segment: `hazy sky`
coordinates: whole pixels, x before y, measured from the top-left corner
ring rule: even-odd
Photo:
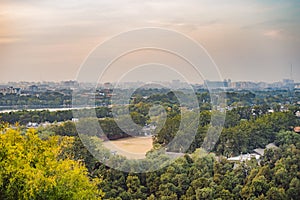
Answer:
[[[84,0],[0,0],[0,82],[24,80],[29,81],[55,81],[75,79],[80,66],[91,50],[105,40],[116,34],[136,28],[151,27],[160,27],[178,31],[194,39],[205,47],[218,66],[223,78],[230,78],[234,81],[244,80],[274,82],[290,77],[290,66],[293,65],[293,78],[300,83],[300,0],[294,0],[206,0],[161,0]],[[139,81],[147,78],[147,72],[139,75]],[[111,69],[111,74],[115,73]]]

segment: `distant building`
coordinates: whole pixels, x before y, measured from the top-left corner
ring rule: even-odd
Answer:
[[[227,80],[221,81],[214,81],[206,80],[204,81],[205,85],[209,88],[207,89],[213,89],[224,88],[228,88],[229,84]],[[231,82],[231,81],[229,78],[230,82]]]
[[[72,122],[78,122],[80,120],[77,118],[72,118]]]
[[[156,126],[152,125],[146,125],[142,128],[141,133],[141,134],[145,136],[149,136],[152,135],[153,131],[154,132],[156,128]]]
[[[3,88],[1,88],[0,90],[0,94],[1,93],[5,95],[8,94],[15,94],[20,95],[21,93],[21,88],[7,87]]]
[[[241,162],[245,161],[250,160],[253,158],[256,158],[254,159],[258,160],[260,159],[260,155],[256,154],[257,153],[254,153],[250,154],[242,154],[239,156],[233,157],[226,159],[229,161],[237,162]]]
[[[40,84],[38,87],[39,90],[45,91],[49,89],[50,88],[49,85],[45,84]]]
[[[285,87],[292,90],[293,88],[294,90],[295,85],[294,80],[288,79],[283,79],[283,87]]]
[[[281,82],[273,82],[275,83],[270,83],[269,86],[271,88],[282,88],[283,87],[283,83]]]
[[[28,122],[26,126],[28,128],[34,128],[38,127],[39,124],[34,122]]]
[[[234,82],[230,84],[232,88],[239,89],[252,89],[262,87],[262,84],[264,83],[258,83],[258,84],[253,82],[249,82],[241,81],[239,82]]]
[[[258,162],[260,159],[262,155],[263,157],[266,149],[276,148],[274,149],[279,148],[273,143],[269,143],[271,144],[266,145],[265,149],[259,148],[252,150],[255,152],[253,153],[241,154],[240,156],[232,157],[231,157],[226,160],[236,162],[241,162],[245,161],[250,160],[253,158],[255,158]]]
[[[79,83],[77,81],[73,81],[72,80],[68,81],[65,81],[61,82],[61,87],[71,89],[75,89],[79,87]]]
[[[28,88],[30,93],[32,93],[33,94],[38,92],[38,86],[36,85],[30,85],[32,86],[28,86],[30,87]]]
[[[105,82],[103,86],[104,88],[105,89],[112,89],[113,87],[113,86],[110,82],[106,82],[106,84]]]
[[[253,151],[258,154],[258,155],[263,156],[264,154],[265,149],[259,148],[255,149]]]
[[[277,149],[278,148],[274,143],[270,143],[266,145],[265,148],[265,149],[258,148],[253,150],[254,152],[261,156],[264,156],[265,150],[268,149],[273,149],[271,148]]]

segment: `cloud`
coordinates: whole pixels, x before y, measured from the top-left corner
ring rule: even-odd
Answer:
[[[282,36],[282,32],[284,31],[280,30],[268,30],[264,32],[263,35],[268,37],[276,39],[277,38],[281,38]]]
[[[74,69],[95,45],[107,38],[118,33],[136,28],[152,26],[172,29],[188,35],[203,44],[223,68],[225,73],[230,72],[226,77],[240,76],[235,71],[241,71],[241,75],[247,66],[254,70],[260,70],[264,64],[266,70],[270,66],[280,68],[280,62],[289,62],[300,63],[299,56],[296,55],[300,48],[299,34],[300,30],[299,6],[295,4],[291,5],[291,1],[274,1],[269,0],[263,1],[255,0],[251,1],[237,0],[221,1],[217,2],[209,0],[190,0],[186,2],[179,0],[167,0],[163,1],[155,0],[146,1],[134,0],[103,0],[99,1],[91,0],[84,1],[80,0],[0,0],[0,51],[4,52],[11,51],[10,56],[5,55],[7,66],[13,77],[17,78],[14,73],[20,66],[44,73],[41,66],[45,69],[60,71],[61,76],[70,77],[69,72]],[[8,80],[12,77],[0,76],[0,79]],[[37,77],[27,73],[29,79]],[[4,66],[3,59],[0,59],[0,66]],[[238,58],[247,58],[246,62]],[[53,79],[57,78],[53,72]],[[21,72],[20,76],[25,76]],[[290,53],[293,49],[294,54]]]
[[[0,36],[0,44],[9,44],[18,42],[22,39],[19,38],[11,37],[4,37]]]

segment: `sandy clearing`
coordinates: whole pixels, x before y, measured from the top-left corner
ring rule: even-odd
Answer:
[[[150,150],[152,149],[152,138],[153,137],[150,136],[146,137],[135,137],[125,138],[117,140],[107,141],[104,142],[104,146],[112,151],[117,153],[117,154],[125,156],[129,159],[141,159],[145,158],[145,154]]]

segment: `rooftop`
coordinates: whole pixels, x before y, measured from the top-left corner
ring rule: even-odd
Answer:
[[[300,127],[295,127],[294,130],[296,133],[300,133]]]
[[[243,154],[239,156],[228,158],[228,161],[240,161],[240,162],[242,161],[251,160],[251,158],[255,158],[257,161],[260,157],[261,156],[255,153],[251,154]]]

